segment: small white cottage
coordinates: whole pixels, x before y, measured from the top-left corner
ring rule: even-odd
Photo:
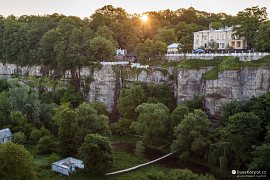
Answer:
[[[72,157],[68,157],[68,158],[52,163],[52,171],[58,172],[65,175],[70,176],[68,175],[76,171],[76,168],[84,169],[84,165],[82,160],[76,159]]]
[[[12,139],[12,134],[9,128],[4,129],[0,130],[0,144],[3,143],[10,142]]]

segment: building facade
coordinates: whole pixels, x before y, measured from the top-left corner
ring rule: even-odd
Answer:
[[[222,50],[232,49],[239,50],[243,50],[247,48],[247,44],[244,38],[236,38],[233,31],[233,27],[227,27],[216,30],[211,28],[208,30],[194,32],[194,43],[193,48],[196,49],[201,48],[209,50],[209,49]]]

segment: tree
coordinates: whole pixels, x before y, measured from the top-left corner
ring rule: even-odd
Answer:
[[[32,162],[32,158],[30,154],[23,146],[9,142],[10,143],[0,144],[0,177],[10,179],[18,179],[16,180],[23,179],[32,180],[36,179],[36,172],[34,171],[34,167]]]
[[[94,61],[102,61],[111,59],[114,56],[116,48],[112,41],[107,39],[103,37],[98,36],[88,42],[89,54],[90,52],[91,60]]]
[[[38,93],[35,91],[31,90],[29,86],[23,84],[19,84],[19,86],[13,85],[11,85],[11,87],[9,90],[9,104],[12,112],[13,111],[20,111],[27,116],[27,118],[29,121],[38,125],[40,123],[39,119],[40,111],[40,102],[38,98]],[[10,84],[12,83],[11,81]]]
[[[123,117],[130,119],[134,119],[133,120],[137,118],[138,114],[135,110],[137,106],[145,102],[146,102],[146,95],[142,86],[140,85],[133,85],[128,88],[124,89],[120,97],[119,109]]]
[[[166,177],[168,177],[173,180],[181,179],[190,180],[212,180],[216,179],[212,176],[210,175],[199,175],[194,173],[190,170],[186,169],[177,169],[173,170],[169,171],[169,172]]]
[[[47,135],[41,138],[40,139],[37,144],[37,149],[39,154],[50,154],[54,152],[54,153],[58,153],[59,151],[59,141],[58,143],[57,139],[50,135]]]
[[[206,155],[207,150],[210,143],[209,138],[209,121],[206,114],[201,110],[196,109],[198,110],[194,110],[194,113],[189,113],[188,115],[184,116],[184,118],[181,122],[175,129],[174,134],[176,138],[177,139],[173,141],[172,147],[171,145],[173,151],[178,151],[179,154],[181,159],[188,155],[188,156],[192,154],[199,155],[199,156]],[[189,157],[185,157],[185,159],[189,159]]]
[[[76,109],[76,113],[78,114],[78,121],[82,135],[80,136],[83,138],[88,134],[98,134],[105,135],[110,135],[111,133],[109,126],[109,120],[107,116],[103,115],[98,115],[96,110],[93,108],[91,104],[83,103]]]
[[[73,111],[74,110],[68,108],[61,111],[59,115],[60,119],[61,119],[59,128],[58,133],[60,144],[61,154],[64,156],[72,156],[76,154],[77,154],[78,144],[78,130],[79,132],[78,125],[78,117],[77,113]]]
[[[269,52],[270,50],[270,44],[268,43],[270,40],[270,22],[268,22],[270,21],[266,22],[262,24],[261,24],[255,37],[255,43],[254,48],[255,46],[256,51],[263,52]]]
[[[84,142],[81,147],[80,150],[80,156],[83,161],[85,165],[86,169],[94,173],[101,174],[102,174],[112,168],[113,159],[111,146],[108,140],[108,138],[103,137],[97,134],[90,134],[85,137]]]
[[[177,41],[177,38],[175,34],[174,29],[164,28],[162,28],[158,30],[156,37],[156,39],[165,43],[167,44],[165,45],[168,45]]]
[[[189,113],[189,108],[187,106],[183,105],[178,105],[171,114],[171,120],[172,128],[176,127],[177,125],[181,123],[185,116],[186,115]]]
[[[152,56],[153,58],[152,49],[154,42],[153,40],[148,39],[146,40],[142,43],[139,43],[137,46],[135,51],[140,61],[141,60],[149,60]]]
[[[270,169],[269,160],[270,162],[270,144],[268,143],[264,144],[260,145],[262,146],[257,146],[254,150],[253,152],[254,158],[249,166],[249,169],[252,170],[259,170],[263,169],[269,171]]]
[[[247,41],[249,49],[250,48],[254,48],[255,44],[255,38],[261,24],[262,25],[266,20],[267,22],[267,14],[266,7],[259,8],[261,7],[258,6],[254,6],[256,7],[247,8],[243,11],[238,12],[237,16],[238,20],[240,26],[236,27],[235,26],[236,35],[240,37],[244,37]]]
[[[155,41],[151,49],[152,54],[155,56],[161,57],[166,54],[167,50],[167,46],[164,42],[160,41]]]
[[[228,158],[233,166],[234,167],[238,168],[245,167],[250,163],[251,159],[252,146],[257,144],[258,142],[257,140],[262,130],[261,126],[262,122],[257,116],[252,113],[248,112],[242,112],[234,115],[229,118],[229,120],[228,124],[222,131],[222,138],[220,142],[222,143],[223,142],[228,144],[227,148],[223,147],[226,151],[225,155],[224,156]],[[233,157],[229,156],[233,153]]]
[[[9,121],[10,111],[10,107],[8,99],[9,98],[9,94],[6,92],[0,92],[0,128],[1,128],[9,124],[9,123],[8,119]]]
[[[131,126],[138,134],[142,136],[144,143],[147,143],[155,145],[165,145],[163,144],[168,142],[166,138],[168,133],[170,121],[169,116],[169,110],[165,105],[161,103],[153,104],[147,103],[143,103],[136,108],[136,112],[138,112],[139,113],[138,120],[133,122]]]

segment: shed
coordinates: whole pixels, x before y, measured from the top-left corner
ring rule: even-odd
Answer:
[[[62,160],[52,163],[52,171],[58,172],[65,175],[70,176],[68,175],[76,171],[76,168],[84,169],[84,166],[83,161],[80,160],[72,157],[67,157],[69,158],[66,158]]]
[[[4,129],[0,130],[0,143],[4,143],[9,142],[12,140],[12,134],[9,128]]]
[[[179,52],[179,47],[180,43],[173,43],[168,46],[167,47],[167,52],[168,54],[177,53]]]

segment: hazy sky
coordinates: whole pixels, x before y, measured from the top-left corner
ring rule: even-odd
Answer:
[[[19,16],[20,15],[40,15],[56,13],[60,13],[66,15],[73,15],[81,17],[87,17],[91,15],[95,10],[102,7],[102,6],[110,4],[116,7],[121,7],[125,9],[128,13],[140,13],[148,11],[170,9],[175,10],[181,8],[187,8],[192,5],[195,9],[201,10],[209,12],[223,12],[234,15],[238,12],[248,7],[254,6],[258,5],[262,7],[267,7],[268,11],[268,14],[270,14],[270,0],[0,0],[0,14],[6,16],[12,14]]]

